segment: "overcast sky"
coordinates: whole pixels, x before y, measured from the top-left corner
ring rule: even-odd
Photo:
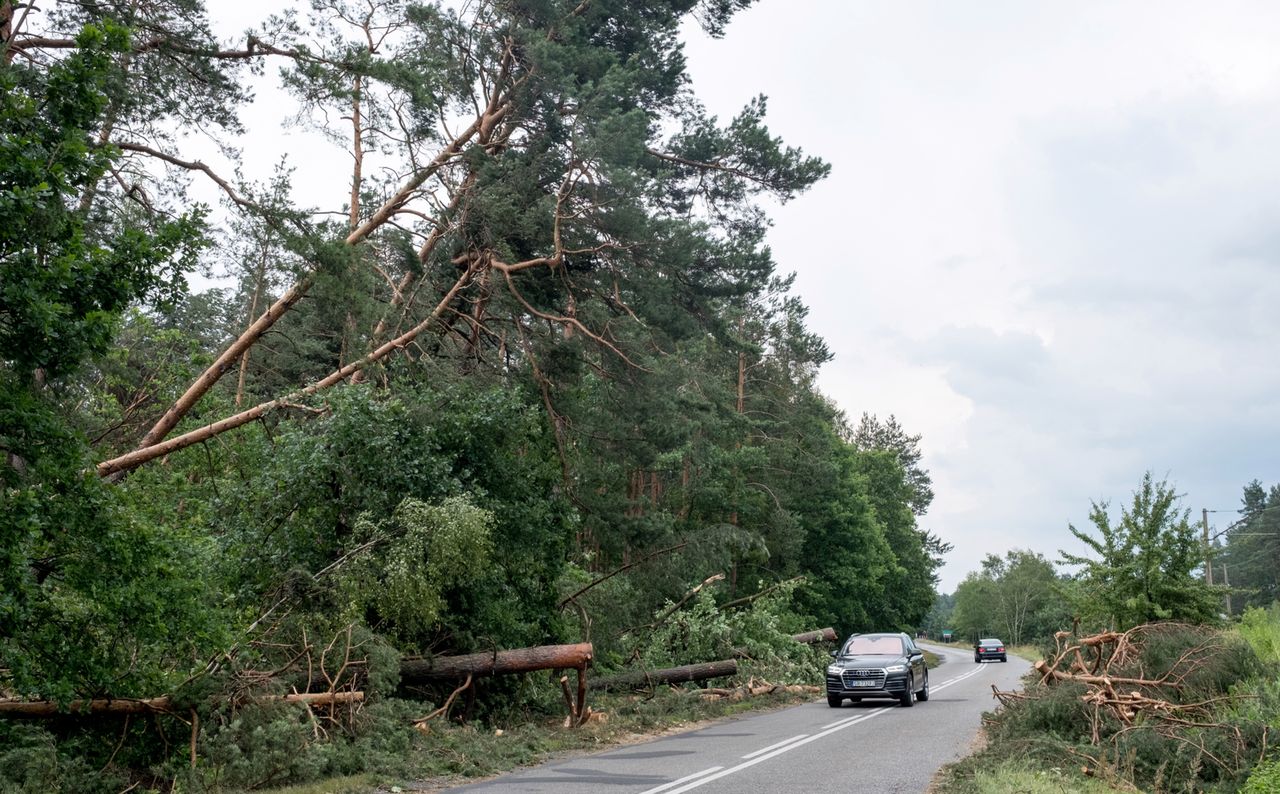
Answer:
[[[873,2],[764,0],[734,21],[721,41],[693,38],[688,48],[695,89],[713,111],[729,117],[757,92],[770,97],[770,126],[786,140],[831,161],[832,177],[777,213],[771,242],[781,267],[798,272],[797,289],[811,308],[811,323],[836,354],[819,383],[847,413],[894,414],[921,442],[938,494],[923,524],[956,546],[941,577],[947,592],[988,553],[1028,547],[1056,559],[1059,548],[1076,548],[1066,526],[1086,527],[1090,499],[1111,499],[1117,512],[1148,469],[1176,484],[1197,519],[1201,508],[1235,510],[1246,481],[1280,482],[1280,46],[1280,4],[1264,2]],[[1220,513],[1210,520],[1223,527],[1233,516]]]
[[[832,177],[776,212],[771,244],[782,270],[797,272],[797,291],[811,308],[810,323],[835,353],[819,384],[848,414],[895,414],[908,430],[919,433],[937,496],[922,524],[956,546],[942,572],[941,590],[950,591],[988,553],[1028,547],[1056,560],[1061,548],[1077,549],[1066,526],[1086,527],[1090,499],[1111,499],[1117,511],[1148,470],[1175,483],[1198,520],[1200,508],[1235,510],[1245,482],[1280,482],[1280,51],[1280,4],[1268,2],[904,2],[760,0],[715,41],[690,28],[687,48],[695,92],[722,119],[736,114],[756,93],[769,96],[769,126],[787,141],[832,162]],[[284,151],[303,149],[299,138],[272,134],[251,146],[250,159],[269,165]],[[210,7],[228,37],[253,22],[248,18]],[[257,113],[274,113],[268,94]],[[1210,517],[1223,527],[1232,515]]]

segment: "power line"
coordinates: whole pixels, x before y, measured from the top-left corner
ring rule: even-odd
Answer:
[[[1206,540],[1215,540],[1228,532],[1235,527],[1248,522],[1269,511],[1273,510],[1280,509],[1280,505],[1272,505],[1259,510],[1253,511],[1228,525],[1223,529],[1218,531],[1211,537],[1206,537]],[[1207,513],[1230,512],[1237,512],[1239,511],[1216,510],[1203,509],[1206,527],[1204,532],[1207,536]]]

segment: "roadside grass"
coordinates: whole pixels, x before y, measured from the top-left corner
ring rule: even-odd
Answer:
[[[922,649],[924,654],[927,668],[932,669],[937,667],[941,664],[942,660],[940,656],[930,651]]]
[[[1044,654],[1039,646],[1023,644],[1025,645],[1008,646],[1008,652],[1033,663],[1044,658]]]
[[[769,710],[814,700],[814,696],[780,693],[736,700],[722,699],[703,700],[694,689],[676,691],[665,689],[648,696],[600,695],[590,702],[597,717],[586,725],[575,729],[563,728],[563,717],[519,722],[462,725],[432,721],[427,732],[418,732],[406,725],[395,728],[413,734],[405,753],[378,773],[323,779],[311,783],[267,790],[273,794],[363,794],[403,787],[407,790],[427,790],[471,782],[574,753],[591,752],[643,741],[669,733],[691,729],[699,724],[748,712]],[[233,794],[237,789],[214,789],[222,794]]]
[[[970,774],[958,772],[950,778],[945,791],[968,794],[1008,794],[1013,791],[1022,794],[1106,794],[1117,791],[1135,791],[1132,787],[1116,788],[1101,780],[1084,777],[1076,769],[1046,768],[1034,767],[1025,761],[1009,760],[989,768],[972,770]]]
[[[330,778],[324,780],[284,787],[270,790],[271,794],[363,794],[375,790],[379,782],[375,776],[364,774],[351,776]]]

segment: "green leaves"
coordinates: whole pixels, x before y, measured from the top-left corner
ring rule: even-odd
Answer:
[[[120,153],[93,143],[90,135],[107,103],[106,83],[112,67],[111,55],[128,48],[129,31],[107,20],[99,26],[86,26],[77,39],[78,50],[42,72],[18,62],[0,67],[0,214],[7,220],[0,228],[0,359],[29,378],[39,368],[48,379],[73,371],[87,358],[103,354],[110,340],[116,318],[132,300],[169,300],[185,285],[182,277],[205,242],[202,231],[203,209],[198,207],[173,220],[95,222],[77,205],[84,193],[92,191]]]
[[[389,520],[375,526],[365,518],[357,527],[364,544],[374,544],[374,549],[344,570],[340,585],[361,617],[367,610],[374,610],[382,629],[403,638],[420,641],[436,629],[446,605],[444,595],[449,589],[466,585],[486,571],[492,550],[493,514],[475,506],[468,497],[449,497],[436,506],[409,497],[399,504]]]
[[[1156,482],[1147,471],[1129,506],[1123,509],[1118,522],[1112,521],[1106,502],[1093,502],[1090,517],[1097,535],[1070,526],[1070,532],[1093,551],[1095,557],[1061,552],[1063,563],[1082,566],[1070,592],[1076,613],[1120,630],[1151,620],[1183,620],[1212,623],[1219,610],[1219,595],[1192,572],[1201,564],[1201,548],[1188,518],[1189,510],[1179,508],[1180,499],[1172,485],[1164,481]]]

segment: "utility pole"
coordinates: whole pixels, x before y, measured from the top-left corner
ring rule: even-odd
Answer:
[[[1226,563],[1222,563],[1222,569],[1223,583],[1225,590],[1225,596],[1226,612],[1229,618],[1232,613],[1232,608],[1229,582]]]
[[[1202,509],[1202,546],[1203,544],[1205,578],[1206,584],[1213,585],[1213,573],[1210,555],[1208,513],[1208,509]]]

